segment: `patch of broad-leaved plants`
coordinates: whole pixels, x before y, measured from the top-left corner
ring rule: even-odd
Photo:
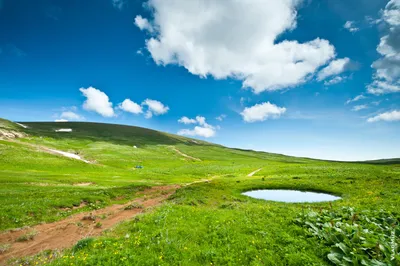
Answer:
[[[308,234],[319,239],[322,244],[330,248],[327,258],[334,264],[339,265],[375,265],[379,266],[390,265],[400,265],[400,215],[382,210],[370,211],[358,211],[353,208],[348,207],[344,207],[338,210],[324,210],[316,211],[311,209],[298,215],[295,222],[305,228]]]

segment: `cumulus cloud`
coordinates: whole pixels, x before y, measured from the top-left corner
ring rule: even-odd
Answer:
[[[355,26],[355,22],[353,21],[346,21],[346,22],[343,27],[349,31],[351,32],[355,32],[359,31],[359,28]]]
[[[123,102],[118,105],[118,108],[126,112],[129,112],[135,114],[139,114],[143,112],[142,109],[142,107],[138,104],[134,102],[129,99],[125,99]]]
[[[221,114],[221,115],[216,117],[216,120],[221,121],[223,121],[226,117],[226,115],[225,114]]]
[[[346,105],[347,104],[361,100],[366,99],[367,97],[361,94],[362,95],[359,95],[353,98],[346,101]]]
[[[62,119],[76,121],[84,120],[85,118],[82,116],[74,112],[70,111],[64,111],[63,113],[62,111],[60,118]]]
[[[191,119],[185,116],[181,117],[178,121],[179,123],[188,124],[193,124],[197,123],[197,120],[195,119]]]
[[[327,86],[329,86],[337,84],[342,82],[346,79],[345,77],[337,76],[329,80],[325,81],[324,80],[324,85]]]
[[[279,117],[286,112],[286,108],[282,107],[278,107],[278,106],[269,102],[263,102],[265,103],[257,104],[251,107],[247,107],[240,113],[242,116],[244,121],[250,123],[259,121],[263,121],[267,119],[272,118],[274,119]]]
[[[329,65],[324,68],[318,73],[317,80],[320,81],[324,80],[325,79],[330,76],[337,75],[345,71],[350,62],[350,59],[346,57],[347,58],[338,59],[334,60],[329,63]]]
[[[112,104],[109,100],[109,97],[103,92],[93,87],[90,87],[86,89],[84,88],[80,88],[80,90],[85,97],[87,98],[83,105],[84,110],[93,111],[105,117],[111,117],[115,116]]]
[[[150,118],[154,115],[156,115],[156,116],[164,114],[168,112],[169,108],[169,107],[164,105],[164,104],[159,101],[150,99],[146,99],[146,100],[142,102],[142,106],[147,106],[148,109],[145,114],[145,117],[149,119]]]
[[[125,4],[125,0],[112,0],[112,4],[114,8],[121,10],[122,10]]]
[[[377,95],[381,95],[383,94],[400,92],[400,84],[397,84],[382,80],[374,80],[372,83],[367,86],[367,92],[371,94]]]
[[[385,24],[387,28],[387,33],[380,40],[377,50],[377,52],[382,56],[371,65],[375,70],[374,81],[367,86],[367,91],[372,94],[382,94],[400,92],[400,0],[390,0],[383,11],[382,20]]]
[[[207,138],[215,136],[216,132],[214,129],[205,127],[195,126],[195,128],[191,130],[189,129],[185,129],[179,130],[177,134],[180,135],[194,136],[198,136]]]
[[[207,138],[215,136],[217,128],[211,125],[206,122],[206,118],[202,116],[198,116],[194,119],[189,118],[185,116],[178,120],[179,123],[190,124],[198,124],[198,126],[196,126],[192,129],[182,129],[177,132],[178,135],[197,136],[199,136]]]
[[[141,30],[146,30],[150,32],[153,32],[153,28],[152,26],[147,19],[142,17],[143,16],[138,15],[135,17],[134,24]]]
[[[368,108],[368,105],[357,105],[353,107],[352,110],[353,111],[358,111]]]
[[[372,122],[385,121],[389,122],[396,121],[400,121],[400,110],[394,110],[394,111],[382,113],[378,115],[367,119],[368,122]]]
[[[281,89],[296,86],[307,81],[312,74],[335,57],[335,48],[326,40],[318,38],[302,43],[295,40],[284,40],[277,42],[277,37],[296,28],[297,9],[302,1],[298,0],[291,0],[239,1],[235,0],[217,1],[212,0],[198,1],[177,0],[173,1],[157,0],[148,0],[147,5],[152,12],[152,20],[145,20],[139,16],[141,22],[137,23],[139,28],[144,29],[152,33],[146,41],[146,48],[157,65],[177,64],[187,69],[190,73],[203,77],[211,76],[217,79],[231,78],[241,80],[243,87],[250,88],[256,93]]]

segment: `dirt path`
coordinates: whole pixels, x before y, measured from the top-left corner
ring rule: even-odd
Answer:
[[[189,159],[195,160],[197,161],[201,161],[201,159],[190,156],[182,152],[174,147],[172,147],[172,151],[173,150],[179,154],[180,155]]]
[[[214,176],[208,179],[204,179],[195,181],[188,183],[187,182],[184,186],[183,184],[183,187],[189,186],[193,184],[200,183],[208,183],[212,181],[214,179],[218,177],[216,176]]]
[[[154,187],[138,193],[142,197],[128,203],[119,205],[113,205],[102,209],[84,213],[80,213],[69,217],[63,220],[52,223],[38,225],[17,231],[10,231],[0,234],[0,244],[11,244],[10,249],[0,255],[0,264],[5,263],[9,259],[33,255],[45,250],[49,250],[69,248],[83,238],[100,235],[105,230],[114,226],[118,223],[129,219],[151,207],[158,205],[164,200],[174,193],[179,186],[174,185],[164,186]],[[32,232],[36,232],[32,240],[28,240],[23,242],[18,242],[17,239]],[[101,227],[96,226],[97,223],[101,223]],[[124,209],[128,206],[133,206],[129,209]]]
[[[250,177],[252,176],[263,169],[264,168],[259,168],[261,169],[258,169],[248,174],[247,176]]]

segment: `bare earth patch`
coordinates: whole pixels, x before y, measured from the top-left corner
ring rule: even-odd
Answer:
[[[80,186],[80,187],[93,185],[95,183],[91,182],[84,182],[80,183],[74,183],[73,186]]]
[[[71,247],[80,240],[88,237],[101,235],[103,231],[112,227],[121,222],[129,219],[151,207],[156,206],[173,194],[179,186],[173,185],[167,186],[154,187],[143,191],[137,194],[144,196],[125,204],[113,205],[102,209],[84,213],[80,213],[69,217],[63,220],[47,224],[42,224],[16,231],[10,231],[0,234],[0,243],[3,245],[11,245],[4,253],[0,254],[0,264],[4,263],[9,259],[33,255],[41,252],[47,250],[63,249]],[[33,231],[37,232],[33,238],[27,241],[21,242],[16,241],[21,237]],[[142,206],[142,208],[125,208],[128,206],[137,206]],[[101,227],[96,226],[96,222],[101,222]]]
[[[25,134],[22,133],[17,131],[5,130],[0,129],[0,139],[10,139],[21,138],[25,137]]]

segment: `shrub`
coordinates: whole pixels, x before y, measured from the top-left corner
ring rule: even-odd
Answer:
[[[35,239],[34,238],[37,234],[37,232],[36,231],[32,231],[26,234],[24,234],[20,236],[15,240],[18,242],[22,242],[27,241]]]
[[[140,209],[144,209],[144,206],[138,203],[134,202],[130,204],[123,209],[125,210]]]

